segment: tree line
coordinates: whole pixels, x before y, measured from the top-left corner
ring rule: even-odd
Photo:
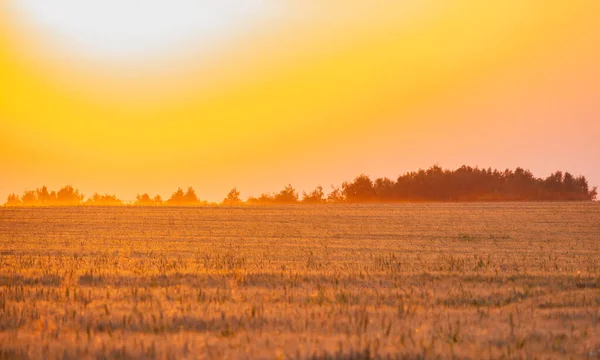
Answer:
[[[235,188],[231,190],[220,204],[224,205],[299,204],[350,203],[382,203],[436,201],[448,202],[455,201],[588,201],[595,200],[598,194],[597,187],[590,187],[584,176],[574,176],[568,172],[557,171],[544,178],[536,178],[531,171],[519,167],[514,170],[507,169],[503,171],[466,166],[453,170],[443,169],[435,164],[428,169],[408,172],[398,177],[395,181],[385,177],[372,180],[369,176],[362,174],[338,187],[333,186],[330,192],[326,195],[321,186],[316,187],[313,191],[300,194],[290,185],[276,193],[264,193],[257,197],[250,197],[245,201],[241,199],[239,191]],[[66,186],[57,191],[51,191],[45,186],[34,190],[27,190],[20,196],[10,193],[4,206],[71,206],[78,205],[101,206],[119,206],[123,205],[146,206],[197,206],[218,204],[200,200],[194,189],[190,187],[186,190],[179,188],[165,201],[159,194],[153,197],[146,193],[137,195],[136,200],[131,204],[127,204],[113,195],[96,193],[84,200],[85,196],[71,186]]]

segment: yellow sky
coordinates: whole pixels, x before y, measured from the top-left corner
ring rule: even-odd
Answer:
[[[221,200],[230,188],[237,185],[244,197],[281,189],[288,183],[306,191],[319,184],[329,187],[363,172],[375,176],[390,176],[436,163],[448,168],[465,164],[498,167],[526,166],[542,177],[559,168],[586,175],[592,184],[599,184],[600,128],[600,25],[597,20],[600,9],[598,1],[454,1],[431,0],[410,2],[349,2],[342,8],[333,2],[290,2],[284,21],[266,20],[207,47],[194,42],[182,49],[161,53],[159,58],[144,58],[121,62],[90,56],[59,41],[58,37],[24,15],[4,8],[0,13],[0,165],[2,169],[0,196],[45,184],[54,188],[71,183],[88,195],[95,191],[115,193],[123,199],[133,199],[138,191],[169,195],[176,187],[192,185],[203,199]]]

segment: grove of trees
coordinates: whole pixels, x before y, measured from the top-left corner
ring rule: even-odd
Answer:
[[[54,206],[61,205],[65,206],[80,205],[84,199],[84,195],[82,194],[76,189],[69,185],[68,185],[57,191],[49,191],[47,187],[44,186],[35,190],[26,190],[21,197],[20,197],[15,194],[8,195],[6,206]]]
[[[248,204],[293,204],[298,203],[299,199],[298,193],[296,191],[291,185],[287,185],[284,189],[277,193],[270,194],[264,193],[259,198],[250,197],[247,201]]]
[[[94,195],[86,200],[84,204],[86,205],[105,206],[118,206],[123,205],[123,202],[114,195],[104,194],[106,195],[101,195],[97,193],[94,193]]]
[[[342,191],[345,201],[354,203],[367,202],[434,201],[549,201],[556,200],[571,201],[594,200],[597,195],[597,187],[590,188],[586,179],[582,176],[575,177],[568,172],[557,171],[544,179],[535,177],[530,171],[519,168],[503,171],[473,167],[463,166],[455,170],[445,170],[438,166],[433,166],[428,169],[405,173],[394,181],[387,178],[379,178],[373,181],[367,175],[360,175],[351,182],[342,183]]]
[[[519,167],[514,170],[507,169],[503,171],[466,166],[453,170],[444,169],[436,165],[427,169],[404,173],[395,180],[387,178],[379,178],[372,180],[369,176],[362,174],[338,187],[333,186],[329,194],[325,194],[322,187],[318,185],[311,193],[303,192],[301,198],[292,185],[287,185],[281,191],[274,193],[264,193],[258,197],[250,197],[244,202],[240,197],[240,192],[234,187],[220,204],[226,205],[259,204],[313,204],[336,203],[383,203],[437,201],[449,202],[454,201],[591,201],[598,197],[597,187],[590,187],[584,176],[574,176],[568,172],[557,171],[544,178],[536,178],[530,171]],[[21,196],[9,194],[5,206],[67,206],[78,205],[101,206],[117,206],[125,204],[114,195],[96,193],[84,201],[84,195],[71,186],[66,186],[57,191],[50,191],[44,186],[35,190],[27,190]],[[185,191],[179,187],[165,202],[159,195],[152,197],[146,193],[137,195],[136,200],[132,205],[139,206],[189,206],[210,205],[205,201],[201,201],[193,188],[190,187]]]
[[[142,194],[138,194],[136,197],[136,201],[134,203],[135,206],[159,206],[164,204],[164,203],[161,196],[160,195],[156,195],[156,196],[152,198],[146,193]]]

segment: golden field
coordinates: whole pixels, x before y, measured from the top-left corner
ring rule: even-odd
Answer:
[[[0,208],[0,358],[156,358],[163,359],[358,358],[600,358],[600,203],[485,203],[164,208],[122,207]]]

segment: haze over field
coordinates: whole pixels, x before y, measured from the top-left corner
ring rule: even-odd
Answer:
[[[272,191],[291,183],[300,191],[340,183],[363,172],[374,177],[391,177],[435,163],[452,168],[465,164],[504,168],[527,167],[540,177],[562,168],[586,176],[592,186],[600,184],[599,156],[600,112],[600,25],[597,20],[600,4],[596,1],[514,1],[438,0],[386,2],[345,1],[343,7],[334,1],[144,1],[90,1],[60,0],[49,2],[24,0],[2,2],[0,9],[0,129],[0,197],[44,184],[54,189],[70,183],[86,194],[107,192],[131,201],[139,191],[157,193],[167,198],[176,187],[194,186],[201,198],[218,202],[233,186],[243,189],[242,197]]]

